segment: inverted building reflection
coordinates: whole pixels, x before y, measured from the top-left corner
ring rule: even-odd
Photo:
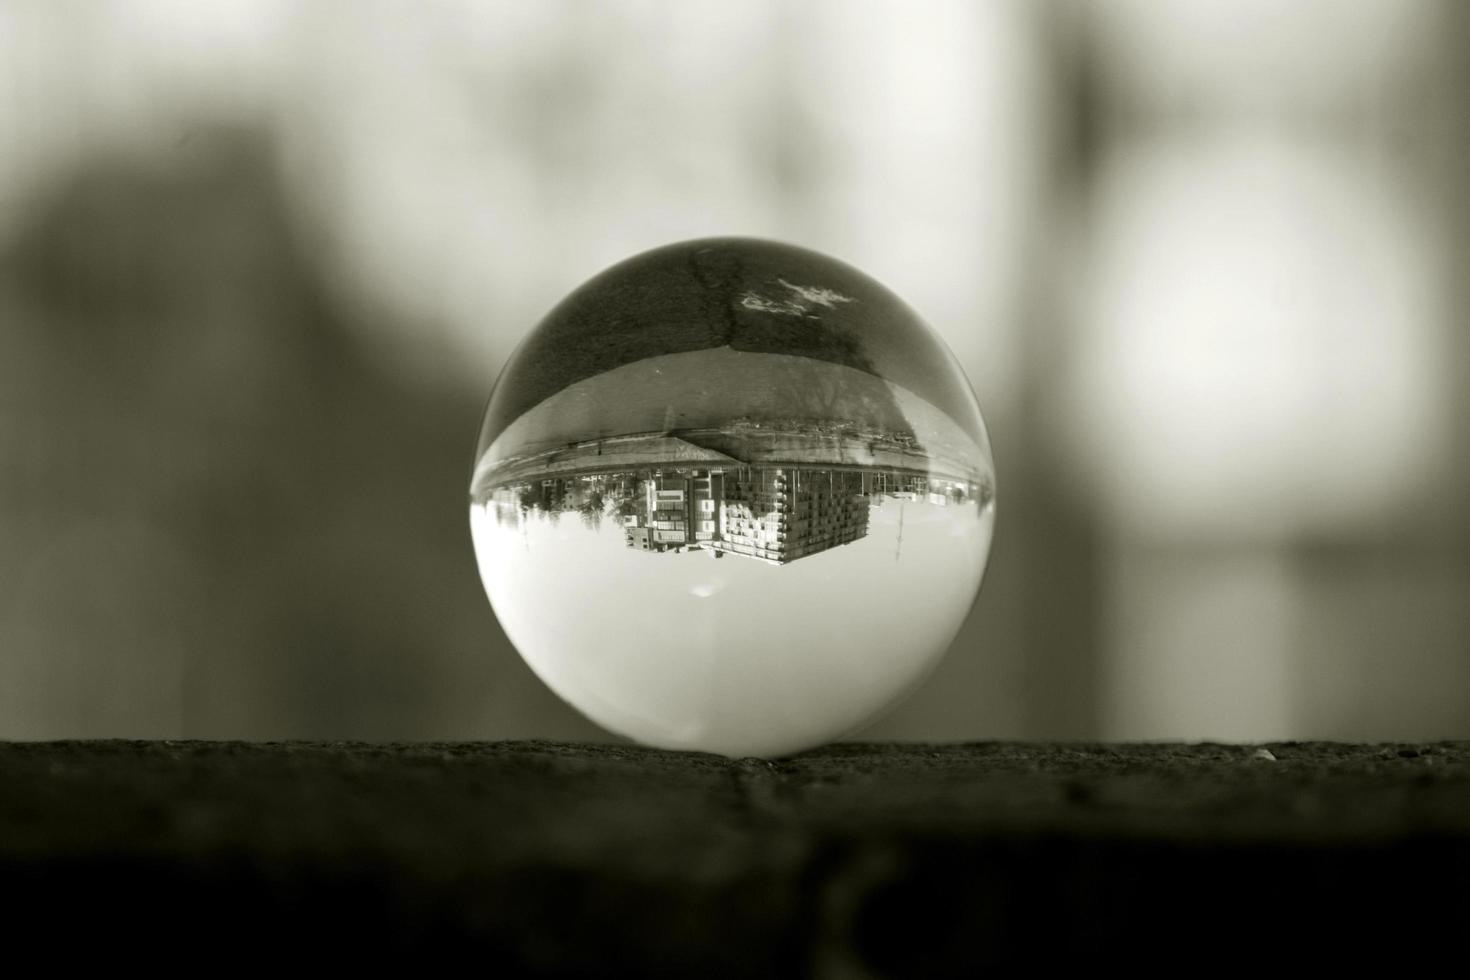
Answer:
[[[871,511],[890,500],[946,507],[974,502],[983,507],[991,498],[990,483],[942,477],[894,468],[778,466],[656,467],[551,476],[502,484],[490,489],[483,501],[500,526],[520,526],[530,520],[557,522],[572,514],[591,530],[603,530],[610,522],[620,531],[627,549],[653,554],[684,554],[701,551],[716,559],[731,555],[780,566],[861,540],[868,534]]]

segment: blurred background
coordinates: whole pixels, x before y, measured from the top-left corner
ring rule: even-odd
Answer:
[[[1460,273],[1470,252],[1470,7],[1450,0],[1196,0],[1164,2],[773,0],[586,3],[0,0],[0,738],[608,738],[559,702],[524,667],[497,627],[473,566],[465,502],[480,409],[516,342],[570,289],[619,258],[680,238],[736,233],[788,240],[850,261],[905,297],[947,340],[975,386],[997,450],[999,527],[986,588],[948,659],[926,687],[863,738],[1404,739],[1470,736],[1470,466],[1458,443],[1470,420],[1470,279]]]

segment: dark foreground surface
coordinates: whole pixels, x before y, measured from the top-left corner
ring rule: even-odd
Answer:
[[[1470,744],[1401,745],[1133,746],[982,744],[961,746],[841,745],[773,763],[615,747],[536,742],[412,745],[74,742],[0,745],[0,923],[8,958],[39,953],[44,964],[234,966],[378,966],[462,961],[474,972],[726,975],[923,976],[965,974],[996,967],[1112,966],[1194,972],[1197,968],[1400,964],[1458,952],[1470,931]]]

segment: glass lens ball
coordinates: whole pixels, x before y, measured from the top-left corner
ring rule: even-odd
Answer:
[[[949,648],[979,589],[993,534],[995,481],[991,447],[974,395],[954,358],[936,334],[891,292],[853,267],[812,251],[758,239],[708,239],[670,245],[632,257],[589,280],[556,306],[516,350],[494,386],[481,429],[470,490],[471,529],[482,580],[500,623],[531,669],[562,698],[602,726],[649,745],[741,756],[779,756],[829,741],[866,724],[917,686]]]

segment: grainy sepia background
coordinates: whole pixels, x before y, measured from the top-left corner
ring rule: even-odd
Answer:
[[[1470,734],[1470,468],[1462,449],[1470,417],[1467,257],[1470,251],[1470,7],[1452,0],[1065,2],[268,2],[0,0],[0,737],[604,738],[542,687],[504,641],[481,590],[470,550],[465,499],[481,404],[511,347],[564,292],[623,256],[679,238],[737,233],[789,240],[849,260],[901,294],[944,335],[976,387],[998,454],[1000,523],[987,586],[950,656],[926,687],[867,736],[939,739],[1002,737],[1413,739]]]

